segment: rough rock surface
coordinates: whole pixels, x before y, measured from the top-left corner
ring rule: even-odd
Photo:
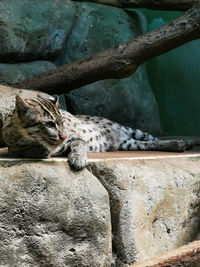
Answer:
[[[200,209],[200,157],[190,158],[181,158],[148,159],[132,160],[108,161],[97,163],[91,163],[88,168],[102,183],[109,193],[111,210],[113,242],[113,251],[116,257],[116,266],[118,267],[161,254],[171,249],[181,246],[194,239],[199,231],[200,219],[199,215]]]
[[[150,86],[146,72],[145,65],[142,65],[131,77],[119,80],[111,79],[94,83],[76,90],[66,96],[66,107],[73,113],[102,116],[135,128],[139,128],[154,134],[161,134],[158,111],[156,102]],[[61,61],[62,64],[71,62],[109,48],[126,41],[130,40],[144,32],[145,19],[137,12],[126,12],[122,9],[90,3],[77,3],[77,12],[78,16],[72,32],[66,42]]]
[[[31,62],[22,63],[14,64],[0,64],[0,84],[4,84],[6,85],[30,78],[32,77],[51,70],[55,69],[56,67],[54,64],[48,61],[35,61]]]
[[[0,43],[0,62],[19,62],[43,59],[55,59],[60,55],[64,42],[72,27],[76,13],[75,7],[73,2],[69,0],[24,0],[17,1],[13,0],[2,0],[0,3],[0,34],[1,38]]]
[[[154,257],[141,262],[138,262],[132,265],[129,265],[129,267],[159,267],[170,266],[191,267],[199,267],[200,265],[200,241],[193,241],[188,244],[172,250],[164,254],[160,255]]]
[[[111,251],[111,237],[110,220],[109,201],[107,192],[94,176],[86,170],[78,173],[71,172],[65,162],[13,160],[11,161],[1,161],[0,162],[0,266],[19,267],[75,267],[79,266],[96,267],[110,267]]]
[[[6,159],[7,154],[0,153],[0,167],[0,262],[3,266],[22,267],[36,266],[75,267],[80,266],[125,267],[129,264],[147,259],[178,247],[198,238],[200,221],[200,154],[178,155],[172,156],[159,156],[153,159],[150,155],[144,158],[114,159],[108,157],[104,160],[99,161],[90,158],[88,169],[80,172],[72,172],[68,167],[65,159],[36,160]],[[111,235],[113,239],[111,255]]]

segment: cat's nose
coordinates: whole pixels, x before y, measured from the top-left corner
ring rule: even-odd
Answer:
[[[65,140],[67,137],[63,135],[61,135],[59,136],[61,140]]]

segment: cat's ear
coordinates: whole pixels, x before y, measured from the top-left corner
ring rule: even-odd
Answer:
[[[59,106],[59,96],[57,95],[53,95],[55,96],[51,96],[49,99],[58,109]]]
[[[30,105],[23,99],[18,95],[16,95],[16,109],[18,113],[19,114],[23,114],[24,116],[26,112],[29,108],[30,110]]]

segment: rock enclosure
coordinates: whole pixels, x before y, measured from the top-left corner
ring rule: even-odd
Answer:
[[[61,163],[53,161],[48,162],[40,161],[30,161],[12,160],[12,161],[0,161],[0,236],[0,266],[24,266],[29,267],[34,266],[53,266],[57,267],[70,266],[110,266],[111,260],[111,235],[109,201],[108,194],[104,188],[92,174],[86,170],[80,173],[74,173],[70,171],[66,163]]]
[[[115,45],[133,38],[144,32],[145,26],[145,19],[140,13],[127,11],[118,8],[105,6],[91,3],[80,3],[67,0],[34,0],[23,0],[19,3],[14,0],[4,0],[0,2],[0,33],[1,37],[0,44],[0,84],[8,85],[33,76],[84,57],[109,48]],[[146,72],[145,65],[139,67],[136,73],[127,79],[117,80],[109,80],[97,82],[61,96],[61,107],[74,113],[103,116],[135,128],[139,128],[157,134],[161,134],[159,116],[156,102],[150,86]]]
[[[196,239],[199,232],[200,190],[200,180],[199,155],[192,154],[181,157],[148,158],[121,160],[103,160],[99,162],[91,159],[88,168],[80,172],[72,172],[68,166],[66,159],[30,160],[11,159],[0,158],[0,252],[0,260],[1,266],[29,267],[62,266],[126,267],[130,264],[161,254]]]
[[[98,267],[125,267],[130,264],[175,248],[195,239],[199,232],[200,184],[200,156],[185,157],[179,158],[150,159],[90,162],[87,170],[75,173],[70,170],[65,159],[61,160],[22,160],[0,158],[0,266],[19,267],[42,267],[46,266],[57,267],[75,267],[79,266]],[[69,0],[24,0],[20,1],[4,0],[0,2],[0,84],[8,85],[52,69],[80,58],[111,47],[120,42],[126,41],[144,32],[145,21],[139,12],[125,11],[121,9],[89,3],[76,3]],[[119,122],[154,133],[161,133],[157,106],[146,73],[145,64],[139,68],[135,74],[127,79],[118,81],[114,80],[101,81],[76,90],[67,95],[61,96],[62,107],[74,112],[108,117]],[[15,94],[37,96],[37,92],[16,89],[0,85],[0,129],[6,114],[14,107]]]
[[[165,252],[182,245],[195,239],[199,229],[200,219],[199,215],[200,209],[200,203],[199,199],[200,193],[200,177],[199,158],[169,158],[126,161],[120,160],[120,162],[111,161],[92,164],[88,167],[92,172],[101,182],[108,191],[110,198],[113,238],[113,250],[116,254],[116,266],[124,266]]]

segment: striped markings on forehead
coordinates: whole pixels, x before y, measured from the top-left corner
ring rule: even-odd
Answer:
[[[58,119],[62,121],[62,118],[60,113],[56,106],[50,101],[47,99],[39,98],[35,98],[33,99],[28,99],[26,100],[28,104],[33,105],[32,101],[33,102],[34,102],[38,104],[52,119],[55,119],[55,116],[57,120]]]

